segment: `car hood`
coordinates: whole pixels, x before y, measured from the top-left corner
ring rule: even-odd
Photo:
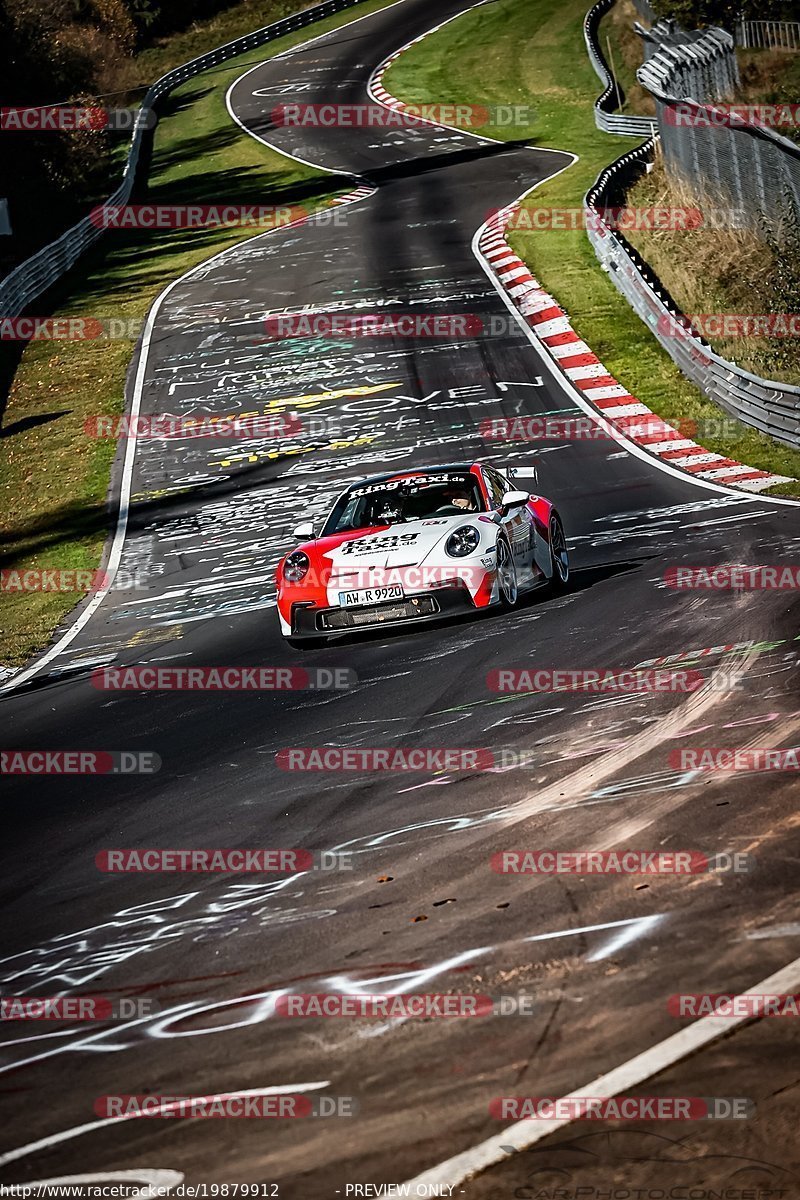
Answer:
[[[306,553],[320,555],[331,567],[331,581],[355,584],[362,572],[376,569],[421,566],[427,559],[445,556],[444,543],[454,530],[465,525],[472,525],[480,532],[483,550],[495,543],[495,524],[485,513],[437,517],[395,525],[336,535],[301,547]]]

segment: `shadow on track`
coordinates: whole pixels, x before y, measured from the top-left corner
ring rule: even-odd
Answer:
[[[542,588],[523,594],[516,609],[503,612],[497,607],[456,616],[450,615],[437,621],[426,621],[419,627],[430,630],[459,629],[504,616],[512,622],[516,614],[545,603],[563,599],[587,590],[607,579],[639,569],[649,559],[641,558],[617,563],[608,563],[571,571],[567,587],[562,591],[554,594]],[[388,626],[377,630],[362,630],[331,638],[324,647],[305,647],[300,640],[292,648],[303,653],[325,653],[335,646],[355,646],[414,636],[414,623],[407,623],[393,627]]]

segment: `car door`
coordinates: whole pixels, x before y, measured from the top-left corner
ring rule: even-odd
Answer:
[[[504,515],[502,511],[502,497],[507,491],[519,490],[494,468],[484,467],[484,476],[489,494],[492,508],[500,514],[501,525],[509,541],[517,572],[518,584],[527,586],[538,573],[535,568],[535,557],[537,538],[533,513],[527,506],[521,506]]]

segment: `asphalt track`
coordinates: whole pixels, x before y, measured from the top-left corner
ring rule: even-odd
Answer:
[[[280,1197],[335,1197],[354,1184],[401,1183],[500,1131],[487,1106],[496,1095],[564,1095],[675,1033],[682,1026],[666,1009],[670,992],[743,991],[796,958],[800,929],[791,900],[799,852],[791,773],[727,774],[673,770],[668,752],[683,746],[792,746],[797,740],[796,603],[791,592],[677,593],[662,584],[666,568],[727,562],[795,564],[800,521],[795,507],[692,483],[616,443],[580,440],[539,446],[540,488],[559,503],[575,572],[565,597],[530,600],[514,613],[344,640],[322,651],[294,651],[280,639],[273,604],[273,568],[298,521],[323,512],[344,481],[388,467],[478,457],[523,463],[533,447],[486,443],[478,426],[488,416],[576,412],[575,403],[522,334],[464,339],[263,340],[263,314],[337,304],[337,311],[508,314],[470,246],[487,214],[570,161],[560,151],[486,143],[442,128],[314,130],[272,127],[268,113],[282,100],[365,102],[368,76],[394,48],[460,10],[458,5],[406,0],[249,71],[230,90],[229,105],[245,128],[283,150],[371,184],[375,192],[331,218],[256,238],[178,282],[163,301],[139,363],[142,412],[297,412],[329,422],[275,450],[274,442],[140,442],[135,455],[130,519],[120,564],[147,587],[109,593],[74,639],[2,702],[4,747],[154,750],[163,762],[157,775],[5,781],[3,903],[5,932],[0,984],[5,995],[95,994],[152,998],[157,1016],[95,1027],[6,1026],[2,1032],[4,1182],[126,1171],[179,1172],[187,1183],[277,1183]],[[655,1077],[642,1094],[750,1097],[758,1115],[747,1122],[575,1124],[453,1191],[470,1197],[551,1196],[554,1188],[770,1188],[797,1195],[797,1021],[768,1019],[745,1025]],[[505,666],[628,668],[653,658],[740,644],[746,648],[703,656],[705,672],[735,666],[739,684],[685,695],[495,695],[486,688],[487,671]],[[271,1005],[276,990],[532,993],[532,1016],[395,1022],[279,1019]],[[104,1094],[203,1095],[314,1084],[327,1095],[355,1097],[357,1116],[298,1120],[137,1120],[94,1125],[93,1101]],[[94,664],[347,666],[360,681],[351,690],[255,694],[102,692],[90,684]],[[101,874],[93,861],[107,847],[295,846],[352,851],[352,869],[290,876]],[[490,871],[489,856],[505,848],[628,848],[751,853],[754,869],[693,877],[503,876]],[[527,768],[454,775],[283,773],[274,758],[283,746],[509,747],[534,754]]]

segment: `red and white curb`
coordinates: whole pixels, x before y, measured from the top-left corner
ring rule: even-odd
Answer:
[[[335,207],[356,202],[374,194],[377,189],[371,186],[361,185],[352,191],[333,198],[326,207]],[[320,213],[313,213],[308,216],[307,220],[314,220],[312,219]]]
[[[433,27],[400,47],[380,63],[368,80],[367,91],[369,96],[391,110],[408,113],[410,120],[416,123],[430,125],[440,129],[444,128],[483,141],[492,141],[470,130],[448,125],[444,122],[420,115],[425,107],[438,107],[434,105],[408,105],[387,91],[383,84],[383,77],[392,64],[412,47],[464,14],[460,12]],[[479,0],[473,7],[480,7],[490,0]]]
[[[361,185],[352,191],[333,198],[323,204],[318,210],[304,215],[284,224],[276,226],[274,230],[270,230],[267,232],[279,232],[312,222],[325,214],[332,208],[354,203],[374,194],[377,188]]]
[[[382,62],[371,77],[368,83],[368,93],[386,107],[398,111],[404,111],[407,105],[392,95],[383,87],[382,80],[385,73],[392,63],[404,53],[407,48],[405,45]],[[415,44],[411,42],[408,46]],[[422,40],[418,38],[414,41]]]
[[[616,430],[665,462],[698,478],[757,492],[779,483],[790,482],[791,478],[753,468],[706,449],[656,415],[615,379],[573,329],[568,316],[532,275],[528,267],[512,250],[505,238],[506,227],[519,207],[518,201],[495,213],[486,224],[478,242],[479,249],[505,291],[537,337],[567,378]]]

